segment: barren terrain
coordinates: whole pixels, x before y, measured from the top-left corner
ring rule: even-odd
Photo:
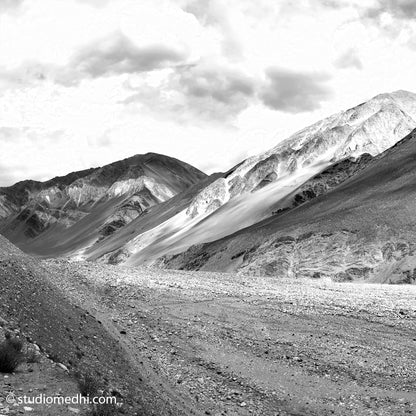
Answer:
[[[61,364],[55,362],[40,352],[37,352],[36,359],[28,362],[22,362],[12,374],[0,374],[0,416],[9,416],[23,414],[29,414],[32,416],[73,416],[78,414],[82,415],[87,414],[88,408],[86,404],[79,403],[63,404],[59,403],[59,398],[63,398],[67,397],[76,399],[76,397],[79,393],[78,385],[75,379],[69,375],[65,367]],[[35,402],[35,399],[39,400],[42,396],[52,398],[57,402],[50,404]],[[25,350],[37,351],[32,344],[25,340]],[[5,330],[1,327],[6,323],[0,320],[0,336],[3,341]],[[23,399],[24,395],[27,399],[27,403],[19,403],[17,398]],[[6,324],[9,330],[10,325]]]
[[[242,275],[198,272],[164,271],[148,268],[127,268],[61,260],[43,260],[42,265],[49,273],[49,278],[72,303],[88,311],[120,343],[128,358],[137,362],[143,377],[161,394],[183,407],[183,414],[233,415],[416,415],[416,286],[392,286],[373,284],[334,283],[327,280],[284,280],[271,277],[246,277]]]

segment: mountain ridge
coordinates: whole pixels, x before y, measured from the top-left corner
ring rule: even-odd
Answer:
[[[140,240],[148,238],[139,236],[126,248],[131,254],[126,264],[131,265],[140,264],[165,255],[178,253],[193,245],[215,240],[267,218],[274,211],[286,208],[286,198],[307,181],[332,165],[349,157],[355,158],[365,153],[375,156],[399,141],[416,126],[416,94],[401,91],[387,94],[381,94],[368,101],[319,121],[297,132],[268,151],[247,159],[231,170],[229,174],[212,183],[194,198],[186,212],[162,226],[156,236],[146,243],[146,247],[141,247]],[[404,117],[402,112],[409,112],[412,114]]]
[[[414,181],[416,164],[416,129],[403,139],[380,155],[369,161],[366,167],[326,194],[316,198],[309,203],[267,219],[224,238],[213,242],[191,247],[187,252],[165,258],[163,264],[169,268],[218,271],[238,271],[242,273],[274,275],[280,277],[329,277],[337,281],[366,280],[381,283],[416,283],[416,247],[414,243],[416,223],[413,219],[416,213]]]
[[[118,205],[111,208],[120,211],[119,216],[125,223],[139,215],[150,206],[162,202],[183,191],[206,177],[204,173],[190,165],[177,159],[155,153],[148,153],[143,155],[139,154],[104,166],[70,173],[64,176],[58,176],[43,182],[27,180],[8,187],[0,188],[0,214],[3,218],[1,230],[11,241],[17,244],[26,243],[26,240],[36,237],[52,226],[59,225],[65,229],[73,225],[93,210],[109,201],[115,201]]]
[[[25,251],[42,256],[68,256],[84,260],[95,260],[131,266],[158,263],[164,258],[184,252],[190,247],[221,239],[273,216],[289,212],[320,196],[324,195],[364,169],[384,151],[399,141],[416,127],[416,95],[403,90],[379,95],[359,105],[332,115],[300,130],[267,151],[242,161],[227,172],[201,178],[185,185],[185,189],[175,189],[175,177],[160,159],[150,170],[145,165],[131,169],[128,162],[124,163],[126,169],[105,189],[100,188],[107,172],[92,172],[93,190],[88,194],[89,182],[81,199],[83,204],[76,203],[81,185],[72,192],[73,218],[63,219],[65,225],[59,227],[55,224],[46,231],[36,229],[36,223],[31,225],[33,239],[15,239]],[[146,156],[150,162],[159,155],[151,153]],[[30,211],[25,218],[20,218],[20,222],[28,223]],[[140,169],[150,172],[144,180]],[[181,165],[179,171],[188,170]],[[77,182],[86,183],[81,177]],[[85,211],[80,215],[79,206]],[[113,163],[108,171],[114,171]],[[155,172],[161,167],[162,174]],[[39,217],[44,214],[38,209]],[[100,201],[98,206],[93,198]],[[129,189],[134,195],[130,198]]]

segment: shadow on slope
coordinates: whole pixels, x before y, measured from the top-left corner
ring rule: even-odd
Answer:
[[[167,156],[151,153],[138,155],[101,167],[73,173],[63,177],[58,177],[45,182],[24,181],[7,188],[0,188],[0,220],[3,216],[0,230],[8,239],[28,253],[44,256],[77,255],[91,245],[110,235],[150,208],[186,190],[207,177],[204,173],[184,162]]]
[[[414,266],[416,227],[416,135],[414,131],[401,141],[368,163],[367,167],[328,193],[292,210],[278,214],[223,239],[214,242],[193,247],[184,253],[164,259],[166,266],[170,268],[212,270],[238,270],[256,274],[299,277],[305,276],[316,277],[328,276],[336,280],[360,280],[369,279],[374,282],[411,283],[415,281],[416,274]]]
[[[271,212],[296,205],[297,201],[291,201],[300,186],[335,163],[357,158],[364,154],[377,155],[390,147],[406,135],[415,127],[416,111],[416,95],[403,91],[387,94],[381,94],[360,105],[333,115],[299,131],[267,152],[248,158],[230,172],[201,190],[184,210],[153,229],[141,235],[133,235],[131,240],[116,255],[118,261],[130,266],[153,263],[159,257],[179,253],[193,245],[214,241],[253,225],[269,217]],[[312,192],[315,196],[327,191],[333,185],[325,184],[323,189],[319,189],[326,178],[320,182],[309,183],[304,193],[296,196],[304,201],[310,199],[308,194]],[[348,168],[344,166],[346,173]]]
[[[124,259],[126,251],[125,247],[131,240],[159,226],[187,208],[192,200],[198,192],[223,175],[222,173],[218,173],[212,175],[179,194],[167,201],[152,207],[143,214],[121,229],[108,238],[103,240],[92,247],[87,249],[84,254],[86,259],[95,260],[99,259],[114,264],[118,263]]]

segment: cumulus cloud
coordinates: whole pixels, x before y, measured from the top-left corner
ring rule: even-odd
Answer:
[[[416,17],[416,2],[413,0],[378,0],[376,5],[372,7],[366,9],[365,13],[367,17],[375,18],[379,18],[382,14],[386,12],[390,14],[394,17],[402,19],[412,19]]]
[[[321,107],[321,102],[331,99],[332,91],[327,84],[330,79],[329,75],[323,73],[303,72],[299,72],[281,68],[274,67],[266,70],[267,84],[263,89],[260,96],[263,102],[267,107],[285,112],[294,113],[312,111]]]
[[[376,26],[385,36],[391,40],[399,39],[400,44],[407,44],[411,49],[415,49],[416,41],[416,27],[414,23],[416,15],[416,2],[413,0],[375,0],[372,6],[365,6],[361,5],[357,8],[363,20]]]
[[[183,7],[184,11],[191,14],[204,26],[210,26],[218,29],[223,36],[222,47],[224,54],[230,58],[234,58],[238,59],[242,57],[243,52],[243,48],[234,29],[230,18],[224,3],[218,0],[187,0]]]
[[[243,111],[255,97],[256,89],[255,82],[248,76],[237,70],[215,65],[194,64],[196,65],[186,65],[176,68],[174,72],[168,76],[167,81],[159,87],[152,87],[148,85],[140,86],[135,93],[128,97],[124,102],[125,104],[140,103],[160,111],[170,113],[181,118],[185,118],[191,114],[204,119],[225,120]]]
[[[245,107],[247,98],[253,96],[254,92],[254,85],[250,78],[235,70],[229,70],[219,67],[202,67],[196,66],[187,66],[179,69],[176,75],[178,86],[194,103],[206,104],[211,103],[228,105],[238,112],[243,107]]]
[[[66,86],[74,85],[86,78],[97,78],[114,75],[148,72],[166,67],[173,66],[183,62],[186,58],[186,53],[162,44],[154,44],[143,46],[138,46],[122,33],[118,32],[107,37],[91,43],[83,47],[71,57],[67,65],[60,65],[31,61],[23,62],[18,68],[8,69],[0,68],[0,83],[8,87],[13,87],[33,84],[48,79]]]
[[[361,70],[363,67],[363,65],[359,56],[356,50],[352,48],[351,48],[346,51],[337,57],[334,62],[334,66],[337,68],[344,69],[349,68],[353,68]]]
[[[10,69],[0,68],[0,88],[18,88],[36,84],[37,82],[45,80],[47,77],[56,72],[56,67],[53,65],[47,65],[36,62],[27,61],[21,64],[19,67]]]
[[[224,18],[222,13],[217,13],[214,2],[210,0],[203,0],[205,1],[197,0],[190,0],[183,5],[183,10],[193,15],[204,25],[220,25]]]
[[[78,52],[73,57],[69,65],[72,69],[80,73],[93,78],[109,75],[150,71],[181,62],[186,58],[186,53],[161,44],[156,44],[144,46],[137,46],[127,37],[121,33],[117,33],[86,46]]]

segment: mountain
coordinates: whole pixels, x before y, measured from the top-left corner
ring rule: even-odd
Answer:
[[[416,125],[416,94],[403,91],[391,93],[379,95],[362,104],[324,119],[296,133],[267,152],[245,160],[198,192],[188,205],[163,222],[158,222],[153,228],[144,230],[133,221],[130,225],[131,234],[128,241],[124,238],[121,245],[108,245],[109,250],[105,254],[105,258],[111,257],[116,262],[125,262],[128,266],[156,261],[161,256],[180,253],[193,245],[216,240],[263,220],[277,212],[281,212],[331,189],[358,170],[362,169],[369,160],[389,148],[410,132]]]
[[[10,240],[26,251],[44,255],[68,255],[110,235],[144,213],[151,207],[165,201],[182,192],[206,178],[205,174],[190,165],[173,158],[153,153],[138,155],[105,166],[72,173],[63,177],[57,177],[45,182],[27,181],[20,182],[10,187],[0,188],[0,231]]]
[[[276,215],[288,214],[315,199],[321,197],[364,170],[379,155],[399,141],[416,127],[416,94],[404,91],[381,94],[355,107],[333,115],[297,132],[268,151],[243,161],[225,173],[206,177],[195,171],[182,188],[172,179],[187,177],[190,167],[185,167],[177,177],[159,161],[157,166],[142,173],[135,161],[132,170],[124,160],[120,170],[112,168],[103,171],[79,172],[63,186],[67,191],[57,198],[47,191],[49,199],[46,204],[42,186],[32,184],[29,188],[29,201],[25,201],[25,207],[4,219],[2,232],[27,252],[47,256],[69,256],[112,263],[131,265],[160,263],[159,259],[185,252],[189,247],[221,239]],[[10,190],[0,192],[7,197],[0,212],[9,212],[22,203],[9,196],[14,192]],[[73,183],[86,183],[81,186],[72,191]],[[55,211],[51,211],[51,202],[58,201]],[[161,155],[143,155],[154,160]],[[192,267],[182,262],[178,267]]]
[[[146,247],[146,238],[151,239],[157,232],[161,232],[160,236],[163,240],[164,223],[170,223],[169,220],[187,208],[194,198],[203,189],[222,176],[221,172],[210,176],[197,183],[185,191],[166,201],[157,205],[152,206],[142,215],[138,217],[109,237],[100,241],[84,250],[80,259],[97,260],[112,264],[117,264],[125,261],[129,257],[130,253],[126,248],[136,243],[134,242],[137,235],[140,239],[140,243],[142,247]],[[135,245],[136,249],[139,247]]]
[[[366,279],[370,281],[382,283],[416,283],[416,129],[397,144],[369,162],[366,167],[327,193],[291,210],[277,214],[225,238],[209,243],[192,247],[184,253],[165,258],[165,267],[187,269],[225,271],[236,271],[285,277],[329,277],[338,281]]]

